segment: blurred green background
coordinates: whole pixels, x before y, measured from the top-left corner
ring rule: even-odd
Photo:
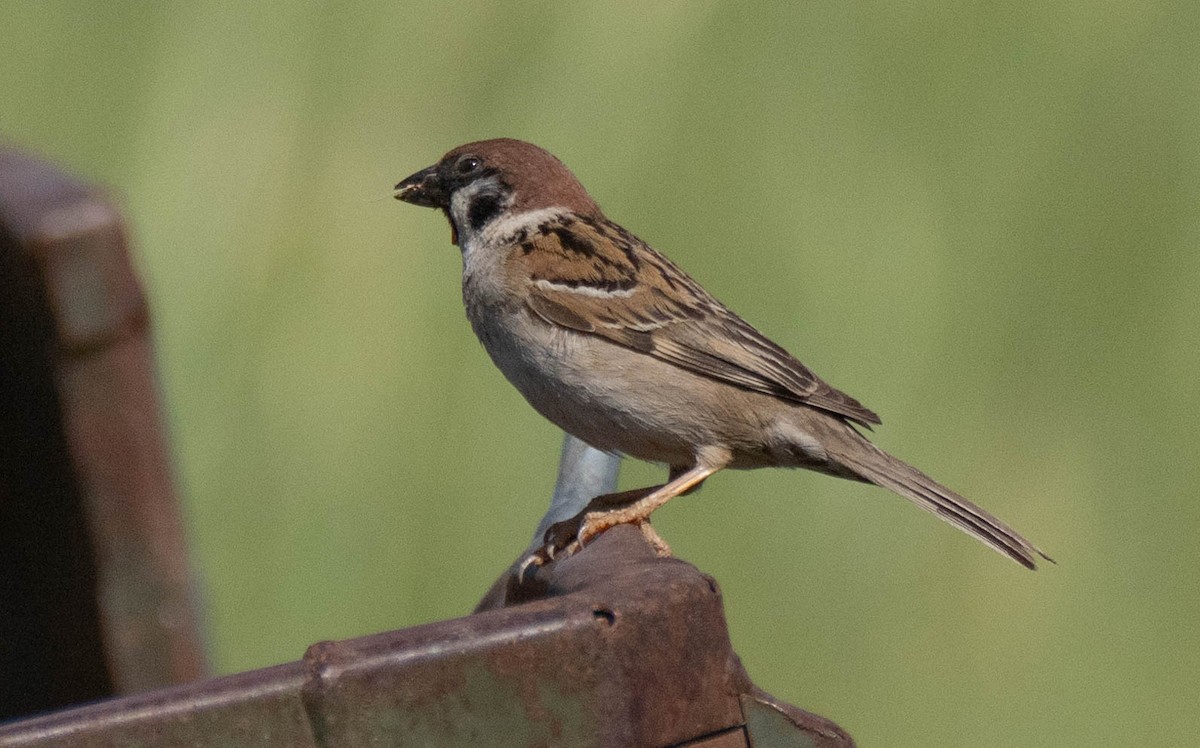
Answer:
[[[734,642],[756,682],[781,697],[837,720],[865,746],[1196,745],[1200,738],[1200,441],[1194,420],[1200,405],[1200,5],[1078,2],[779,3],[750,6],[712,2],[608,3],[5,2],[0,8],[0,135],[110,187],[129,213],[155,315],[161,370],[197,563],[204,575],[214,665],[225,673],[297,658],[312,640],[348,637],[465,614],[527,541],[552,489],[560,434],[528,407],[485,358],[461,312],[458,257],[441,216],[392,201],[391,185],[463,141],[505,135],[536,141],[564,159],[613,217],[674,258],[716,294],[821,374],[883,415],[877,441],[996,512],[1060,560],[1033,575],[882,490],[796,471],[727,472],[655,516],[676,551],[722,582]],[[622,484],[657,482],[662,469],[627,463]]]

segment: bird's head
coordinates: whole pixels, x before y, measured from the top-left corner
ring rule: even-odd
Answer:
[[[419,206],[443,209],[453,230],[452,242],[458,245],[460,237],[478,236],[493,221],[540,209],[557,208],[585,215],[600,215],[600,210],[568,168],[554,156],[533,144],[513,139],[501,138],[465,144],[448,152],[435,164],[419,171],[400,181],[395,188],[394,198]]]

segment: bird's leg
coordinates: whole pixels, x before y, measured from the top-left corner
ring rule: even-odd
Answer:
[[[649,524],[651,513],[673,498],[696,490],[707,478],[727,465],[730,455],[722,449],[688,468],[673,466],[666,484],[599,496],[593,499],[584,510],[571,518],[554,524],[546,532],[543,546],[522,561],[517,570],[517,579],[520,584],[530,568],[539,567],[558,558],[565,558],[581,550],[588,541],[610,528],[620,524],[636,524],[659,556],[670,556],[670,548]]]
[[[578,544],[577,548],[566,548],[570,553],[580,549],[589,541],[606,530],[619,524],[636,524],[641,525],[649,520],[651,513],[673,498],[687,493],[696,488],[708,477],[721,468],[705,465],[698,465],[674,477],[665,484],[620,508],[595,510],[591,504],[585,510],[583,519],[573,545]]]
[[[557,557],[573,555],[589,541],[606,530],[619,524],[634,524],[639,526],[658,554],[669,554],[669,548],[648,523],[651,513],[671,499],[696,489],[708,477],[719,470],[721,466],[697,465],[685,470],[673,468],[670,481],[663,485],[599,496],[591,501],[583,511],[571,518],[551,526],[547,531],[542,551],[550,561]]]
[[[668,482],[673,481],[685,474],[693,466],[687,465],[681,466],[670,466],[669,471]],[[678,495],[680,496],[689,495],[702,488],[703,480],[702,480]]]
[[[645,539],[654,550],[657,556],[661,558],[669,558],[672,554],[670,546],[652,526],[648,518],[637,523]],[[677,479],[688,470],[690,466],[671,466],[669,470],[669,481]],[[680,494],[681,496],[691,494],[700,488],[702,484],[698,483]],[[655,490],[662,486],[657,486],[647,490]]]
[[[638,525],[644,537],[654,550],[657,556],[661,558],[668,558],[672,555],[670,547],[651,525],[649,518],[638,523]]]
[[[611,510],[626,506],[665,486],[665,484],[601,495],[593,498],[584,509],[569,519],[555,523],[548,528],[543,537],[543,545],[524,559],[516,569],[517,584],[522,584],[526,575],[531,568],[541,567],[557,558],[571,555],[579,548],[563,553],[575,542],[585,517],[593,510]],[[646,523],[642,526],[649,529],[648,539],[658,552],[660,546],[666,549],[669,555],[669,549],[660,537],[657,543],[650,538],[650,533],[657,537],[657,533]],[[644,535],[648,531],[643,529]]]
[[[548,560],[553,560],[576,541],[585,518],[594,512],[600,514],[618,510],[633,504],[667,484],[653,486],[596,496],[579,512],[571,518],[555,523],[548,528],[543,537],[544,545],[539,551],[545,555]],[[577,549],[565,554],[571,556]]]

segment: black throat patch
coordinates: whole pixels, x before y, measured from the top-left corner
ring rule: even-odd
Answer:
[[[477,232],[481,230],[483,226],[500,213],[503,208],[503,201],[500,195],[490,192],[483,192],[473,198],[468,206],[467,215],[468,222],[473,230]]]

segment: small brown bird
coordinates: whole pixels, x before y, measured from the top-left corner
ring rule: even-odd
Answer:
[[[1035,557],[1050,558],[1001,521],[919,471],[874,446],[856,428],[881,423],[875,413],[833,387],[714,298],[672,262],[607,217],[565,165],[542,148],[514,139],[495,139],[463,145],[396,185],[395,198],[420,206],[443,209],[463,258],[463,297],[470,324],[496,365],[537,411],[570,434],[601,450],[669,465],[668,483],[595,498],[579,516],[548,529],[544,546],[521,566],[525,569],[577,551],[592,538],[616,524],[636,523],[663,556],[670,551],[649,525],[650,513],[672,498],[695,490],[706,478],[725,468],[802,467],[887,488],[973,535],[1028,568],[1036,568]]]

